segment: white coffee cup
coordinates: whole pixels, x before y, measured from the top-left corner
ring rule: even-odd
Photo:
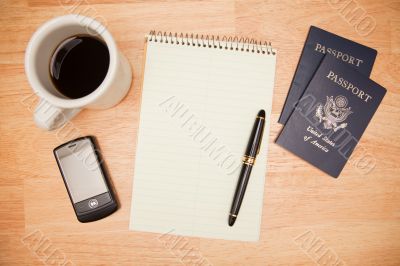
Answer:
[[[132,72],[128,61],[118,49],[113,38],[104,26],[97,21],[91,18],[79,15],[72,14],[64,16],[57,17],[43,24],[32,36],[27,47],[25,55],[25,71],[29,82],[34,92],[40,97],[40,101],[34,113],[34,119],[36,124],[41,128],[48,130],[53,130],[63,125],[84,108],[97,109],[104,109],[112,107],[121,101],[127,93],[130,87],[132,79]],[[52,81],[49,73],[50,65],[50,61],[54,51],[60,43],[70,37],[81,34],[89,34],[97,37],[103,40],[108,47],[109,55],[109,69],[103,81],[99,87],[91,93],[81,98],[73,99],[68,98],[61,94],[55,87]]]

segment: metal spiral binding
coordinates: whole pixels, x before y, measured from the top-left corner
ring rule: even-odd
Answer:
[[[258,53],[270,55],[274,55],[276,54],[275,50],[271,47],[271,42],[264,42],[258,41],[254,39],[240,37],[231,37],[223,36],[221,39],[219,36],[198,34],[178,33],[155,31],[151,31],[147,37],[147,41],[153,42],[168,43],[177,45],[181,45],[210,48],[220,49],[241,51],[246,52]]]

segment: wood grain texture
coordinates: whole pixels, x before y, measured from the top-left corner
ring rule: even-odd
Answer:
[[[50,264],[85,265],[113,264],[124,265],[189,265],[199,262],[217,265],[316,265],[400,265],[400,87],[400,1],[347,0],[331,1],[217,1],[152,1],[72,0],[2,0],[0,4],[0,251],[0,265]],[[279,51],[278,55],[269,147],[268,172],[266,179],[261,239],[256,243],[251,243],[195,238],[172,239],[168,236],[128,231],[131,191],[140,102],[144,35],[153,29],[171,31],[244,36],[271,41]],[[386,88],[388,92],[352,157],[358,158],[366,151],[376,159],[376,166],[369,174],[362,174],[355,163],[348,163],[338,180],[331,178],[273,143],[282,126],[276,122],[282,107],[310,25],[315,25],[379,50],[371,77]],[[33,104],[27,104],[31,91],[24,73],[24,50],[31,35],[40,24],[53,17],[73,12],[94,17],[105,23],[133,68],[134,79],[129,95],[115,108],[100,111],[84,110],[65,129],[52,132],[45,132],[35,127],[32,118]],[[82,224],[77,222],[52,154],[53,148],[77,135],[95,135],[98,139],[121,205],[120,209],[110,217],[94,223]],[[376,22],[375,29],[365,36],[341,6],[349,1],[350,11],[357,7]]]

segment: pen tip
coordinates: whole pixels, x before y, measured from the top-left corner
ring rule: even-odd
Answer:
[[[229,226],[233,226],[235,222],[236,218],[236,217],[230,215],[229,217],[229,221],[228,222]]]
[[[264,117],[265,119],[265,111],[264,110],[260,110],[258,113],[259,118],[260,117]]]

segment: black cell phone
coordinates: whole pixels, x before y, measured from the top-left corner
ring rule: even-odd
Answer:
[[[91,222],[105,217],[117,210],[118,206],[108,178],[105,171],[103,162],[94,137],[90,136],[81,137],[63,144],[57,147],[53,151],[65,185],[78,220],[81,222]]]

